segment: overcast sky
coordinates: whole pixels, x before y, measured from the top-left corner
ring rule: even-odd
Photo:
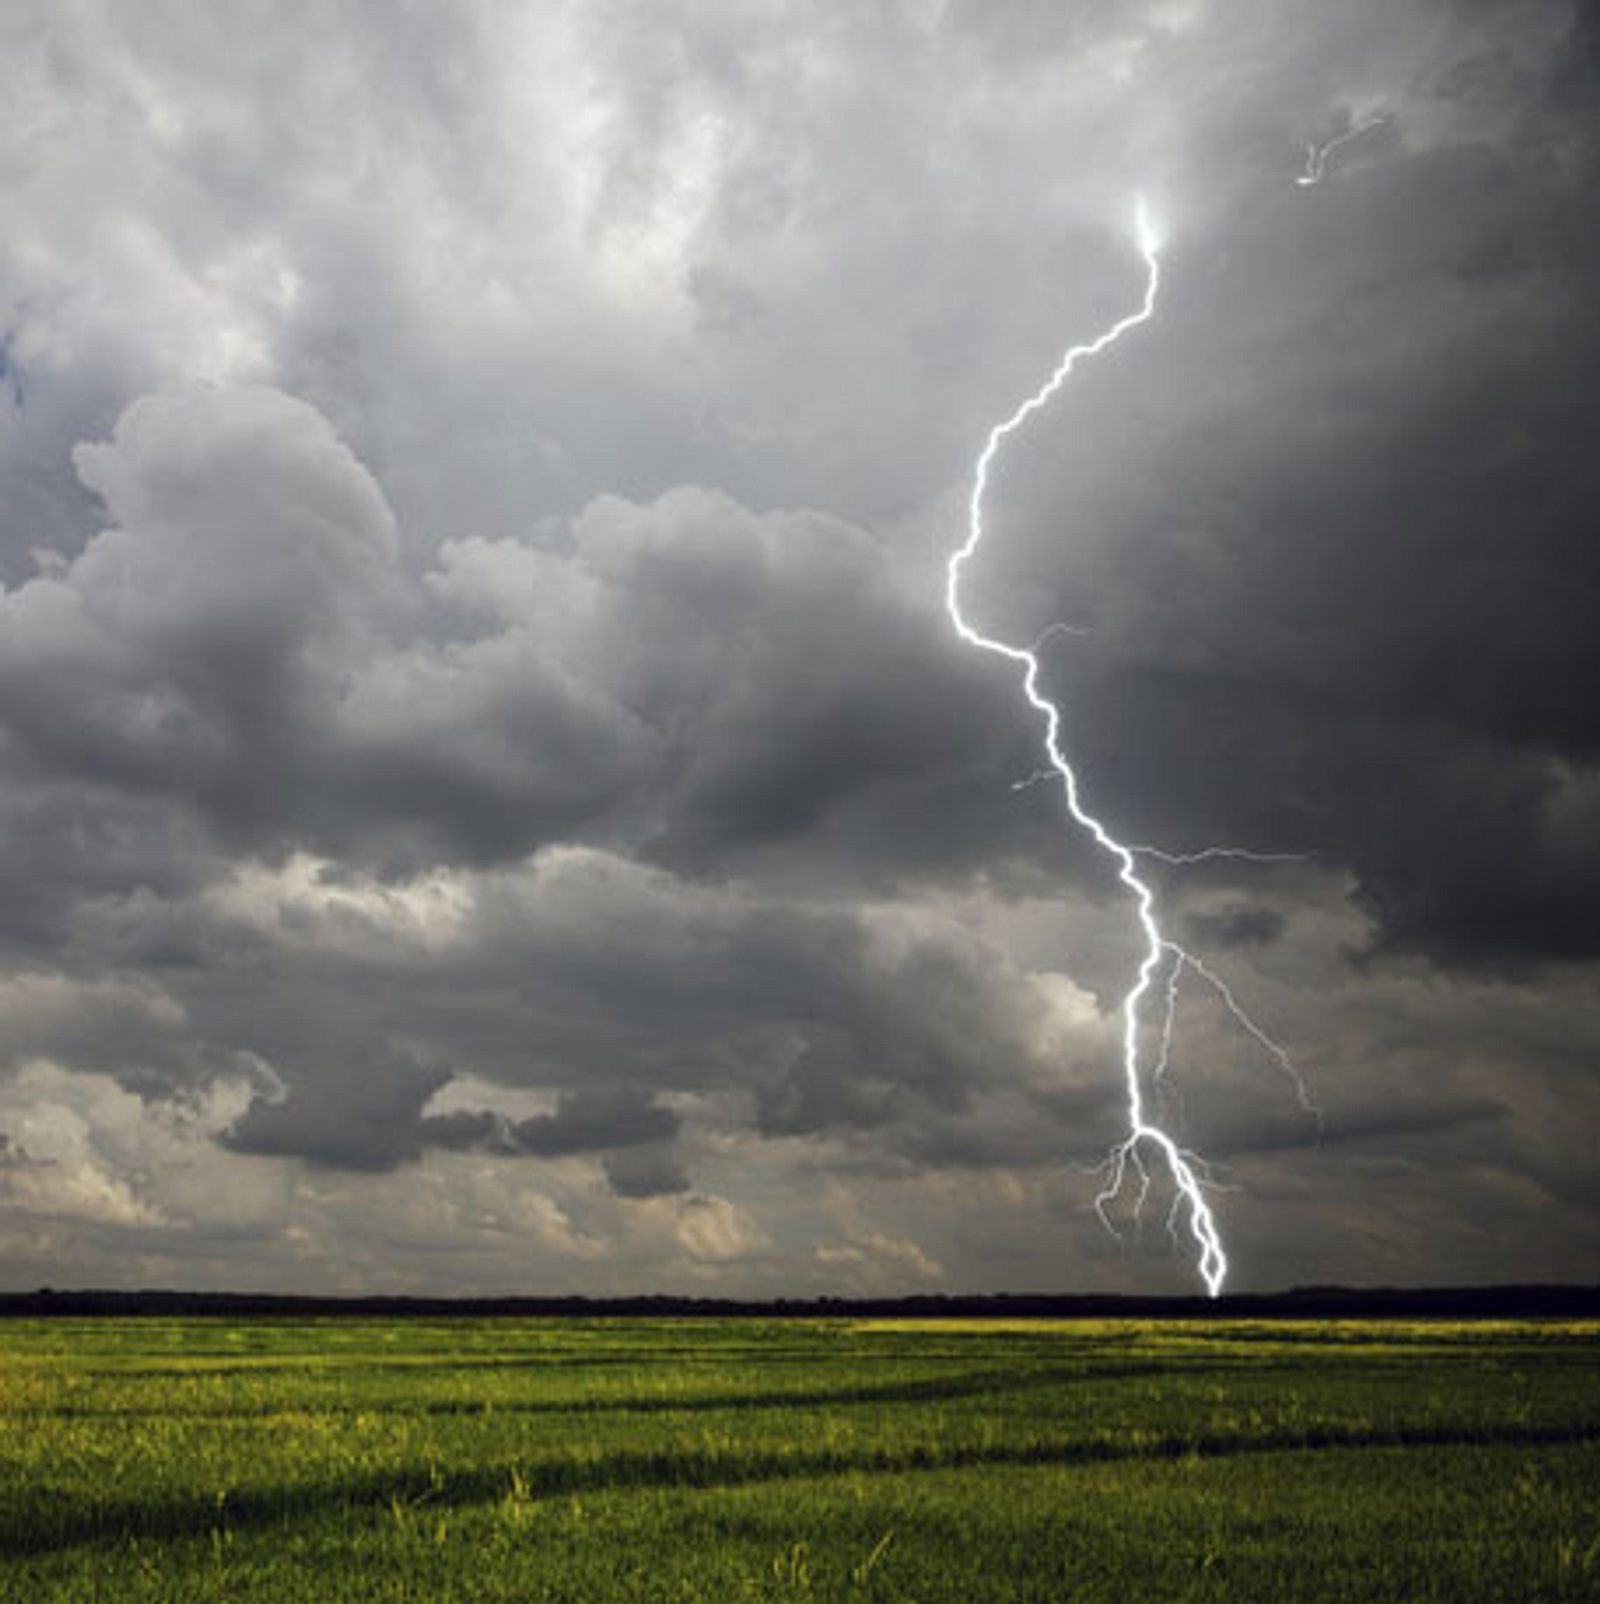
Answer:
[[[1136,193],[1159,221],[1165,282],[1153,318],[1072,380],[1004,449],[963,599],[977,624],[1040,650],[1088,803],[1121,838],[1184,853],[1231,841],[1297,860],[1149,868],[1163,917],[1300,1065],[1323,1112],[1319,1131],[1277,1063],[1193,979],[1180,990],[1161,1117],[1211,1162],[1234,1289],[1600,1277],[1600,22],[1576,0],[807,0],[271,0],[2,0],[0,137],[0,1284],[360,1291],[826,1293],[1198,1289],[1157,1174],[1143,1221],[1095,1218],[1096,1167],[1123,1130],[1118,1007],[1140,953],[1134,905],[1037,771],[1040,731],[1008,666],[956,642],[941,597],[977,448],[1059,357],[1140,304]]]

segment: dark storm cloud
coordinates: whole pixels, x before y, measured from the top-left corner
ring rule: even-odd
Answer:
[[[1594,957],[1600,865],[1595,786],[1600,727],[1589,686],[1600,681],[1600,550],[1588,533],[1600,489],[1591,440],[1600,424],[1590,377],[1600,353],[1600,320],[1590,288],[1600,267],[1600,229],[1586,200],[1600,174],[1600,119],[1590,44],[1577,37],[1528,64],[1505,48],[1443,66],[1394,105],[1397,148],[1342,180],[1229,209],[1171,247],[1170,289],[1156,326],[1110,371],[1085,376],[1058,437],[1021,456],[1012,501],[1022,560],[1043,596],[1022,629],[1066,609],[1092,631],[1057,648],[1058,687],[1095,790],[1136,835],[1182,849],[1220,839],[1309,852],[1355,871],[1383,947],[1417,949],[1444,963]],[[1132,439],[1150,470],[1131,485],[1095,453],[1101,429]],[[1055,506],[1076,508],[1067,538],[1043,549],[1031,537]],[[1443,145],[1407,150],[1409,132],[1449,113],[1454,136]]]
[[[553,1113],[513,1120],[502,1114],[468,1110],[424,1115],[418,1124],[419,1139],[428,1146],[447,1150],[488,1152],[502,1157],[559,1158],[578,1156],[600,1157],[609,1187],[618,1197],[639,1199],[685,1193],[691,1184],[674,1149],[682,1118],[637,1092],[619,1088],[612,1090],[584,1090],[564,1096]]]
[[[1311,1131],[1305,1121],[1246,1111],[1237,1105],[1214,1123],[1207,1136],[1211,1151],[1233,1163],[1252,1155],[1278,1151],[1303,1154],[1337,1154],[1341,1149],[1358,1151],[1363,1159],[1403,1158],[1425,1169],[1430,1163],[1472,1161],[1493,1162],[1504,1142],[1513,1117],[1506,1104],[1487,1098],[1428,1099],[1412,1088],[1389,1086],[1380,1099],[1342,1109],[1336,1116],[1322,1118]]]
[[[254,1054],[267,1064],[226,1140],[239,1153],[303,1158],[325,1167],[381,1172],[436,1148],[538,1158],[595,1154],[624,1196],[679,1191],[685,1164],[671,1149],[684,1118],[653,1100],[658,1092],[747,1099],[732,1117],[771,1137],[825,1137],[874,1145],[886,1160],[984,1164],[1064,1137],[1077,1115],[1104,1115],[1102,1088],[1082,1089],[1067,1103],[1044,1088],[1089,1077],[1106,1041],[1081,994],[1064,1015],[1052,989],[1013,967],[992,940],[936,913],[806,905],[696,884],[607,855],[567,849],[521,869],[458,874],[440,892],[292,866],[206,889],[168,929],[149,937],[138,900],[112,899],[104,926],[80,935],[126,966],[130,934],[159,987],[50,983],[12,997],[14,1059],[41,1047],[85,1068],[103,1069],[150,1096],[176,1095]],[[429,1108],[459,1072],[505,1088],[559,1092],[553,1113],[517,1116],[486,1107]],[[191,955],[186,963],[155,961],[176,944]]]
[[[877,1263],[893,1276],[1125,1276],[1060,1171],[1118,1134],[1117,1007],[1137,934],[1110,869],[1032,774],[1038,738],[1005,668],[954,648],[939,600],[974,449],[1058,352],[1137,303],[1130,197],[1147,193],[1166,234],[1159,313],[1006,447],[968,610],[1020,641],[1059,621],[1046,653],[1088,799],[1125,836],[1181,852],[1233,840],[1307,862],[1151,869],[1177,922],[1324,1077],[1323,1148],[1277,1072],[1186,991],[1175,1067],[1184,1132],[1287,1200],[1283,1221],[1238,1220],[1258,1276],[1517,1272],[1477,1219],[1541,1220],[1554,1274],[1586,1261],[1583,1098],[1600,1036],[1588,995],[1600,897],[1600,570],[1595,539],[1600,24],[1563,0],[888,6],[629,4],[290,7],[269,27],[228,7],[23,4],[0,20],[9,79],[0,280],[0,1018],[0,1222],[23,1261],[99,1264],[97,1242],[209,1264],[205,1242],[253,1230],[285,1280],[370,1252],[375,1277],[415,1276],[393,1244],[424,1240],[486,1287],[533,1250],[559,1265],[783,1276]],[[1306,147],[1382,117],[1303,188]]]
[[[1195,944],[1208,949],[1233,949],[1269,943],[1282,933],[1285,921],[1283,915],[1275,909],[1239,904],[1218,912],[1188,914],[1185,919],[1185,926]]]
[[[1074,508],[1071,550],[1052,543],[1029,587],[1102,622],[1070,666],[1082,750],[1118,811],[1167,837],[1285,839],[1356,866],[1388,940],[1452,957],[1584,952],[1595,867],[1545,815],[1592,806],[1561,761],[1585,755],[1590,639],[1580,598],[1594,587],[1570,512],[1590,500],[1578,386],[1589,359],[1576,322],[1593,255],[1572,226],[1589,169],[1589,101],[1579,47],[1532,49],[1475,21],[1396,92],[1396,141],[1417,127],[1431,143],[1308,198],[1282,183],[1272,207],[1227,208],[1176,242],[1160,337],[1110,370],[1105,398],[1155,412],[1125,432],[1165,464],[1160,486],[1135,497],[1053,436],[1050,506]],[[881,780],[917,781],[931,755],[972,746],[935,681],[956,672],[933,617],[878,617],[860,607],[855,553],[822,581],[770,557],[788,538],[775,526],[753,568],[750,540],[714,537],[696,552],[688,523],[735,524],[743,515],[707,502],[639,516],[665,566],[603,575],[618,618],[551,653],[527,634],[584,598],[552,560],[544,616],[494,619],[494,638],[382,651],[330,637],[322,604],[369,611],[371,564],[324,577],[304,544],[299,569],[267,581],[250,564],[268,540],[246,520],[219,526],[239,547],[185,550],[225,487],[308,471],[359,496],[362,470],[325,439],[319,468],[262,438],[245,464],[197,416],[191,455],[140,435],[131,412],[115,447],[85,451],[85,479],[128,524],[120,543],[148,555],[126,584],[171,587],[196,616],[182,625],[87,614],[105,640],[11,663],[11,726],[26,755],[101,783],[192,798],[240,845],[298,841],[402,864],[436,852],[484,862],[617,823],[631,792],[650,792],[654,817],[624,819],[664,861],[708,866],[748,843],[827,828],[870,860],[916,838],[926,780],[886,806],[871,797]],[[1287,62],[1370,72],[1371,19],[1341,24],[1330,56],[1296,48],[1290,24],[1170,18],[1150,29],[1085,10],[1046,28],[1062,51],[1124,48],[1221,76],[1229,50],[1288,75]],[[697,87],[747,95],[786,54],[782,30],[737,41],[678,19],[694,49],[625,55],[635,112],[680,128]],[[943,795],[930,851],[995,839],[990,793],[975,786]],[[1116,548],[1110,571],[1075,583],[1079,532],[1102,516]],[[1371,291],[1402,273],[1445,312],[1438,329]],[[1210,749],[1153,786],[1138,769],[1144,754],[1170,751],[1174,730]],[[1176,110],[1195,103],[1193,163],[1232,126],[1199,94],[1173,90]],[[1006,59],[1042,26],[1006,15],[971,24]],[[744,631],[687,666],[671,659],[714,618],[739,617]],[[167,478],[178,506],[119,507],[144,473]],[[1262,429],[1263,402],[1282,420],[1339,416],[1345,434]],[[720,212],[700,251],[746,242],[749,219]],[[1374,475],[1361,417],[1382,418],[1392,467]],[[359,545],[364,518],[396,540],[386,506],[352,509],[342,534]],[[1290,78],[1262,73],[1249,114],[1280,108]],[[668,178],[646,166],[619,193],[642,205]],[[229,620],[263,585],[278,585],[282,608],[265,596],[247,631]],[[851,58],[869,64],[896,36],[864,28]],[[638,684],[606,684],[611,653],[633,667]],[[1235,305],[1239,262],[1253,264],[1250,307]],[[1454,846],[1435,830],[1442,802],[1460,822]],[[744,160],[779,160],[784,146],[756,139]],[[456,545],[460,569],[504,545]],[[1253,365],[1301,378],[1265,391]],[[1505,868],[1491,886],[1472,867],[1487,857]],[[1053,534],[1061,521],[1047,510],[1026,525]],[[1318,772],[1318,754],[1338,750],[1339,774]],[[1390,46],[1416,50],[1411,19]],[[211,562],[223,579],[184,589]],[[1109,298],[1120,267],[1097,262]],[[1391,374],[1396,332],[1410,354]],[[121,464],[101,486],[93,463]],[[66,583],[93,584],[92,561]],[[700,563],[727,569],[708,587]],[[1404,539],[1371,538],[1403,521]]]
[[[1088,1058],[1098,1033],[1080,1023],[1055,1025],[1049,996],[1011,968],[995,945],[954,924],[840,908],[810,908],[696,887],[604,857],[579,855],[547,863],[517,887],[490,891],[463,947],[413,969],[409,999],[394,1006],[390,1023],[414,1040],[453,1043],[465,1066],[509,1085],[572,1085],[576,1096],[551,1116],[515,1123],[505,1136],[526,1153],[555,1153],[665,1138],[677,1128],[668,1111],[645,1104],[626,1084],[641,1073],[658,1089],[706,1092],[733,1085],[753,1096],[758,1127],[772,1135],[888,1130],[896,1121],[960,1115],[980,1090],[1060,1075],[1053,1056],[1065,1045]],[[363,980],[334,970],[330,1007]],[[609,1093],[576,1095],[598,1085]]]
[[[290,1077],[282,1096],[253,1101],[245,1115],[224,1134],[225,1144],[239,1153],[304,1159],[323,1166],[361,1171],[383,1171],[420,1157],[425,1141],[424,1104],[449,1080],[449,1072],[422,1066],[394,1055],[375,1056],[370,1049],[354,1045],[349,1052]]]
[[[179,391],[132,406],[109,443],[80,449],[79,470],[116,519],[72,563],[55,566],[5,593],[0,716],[22,773],[193,806],[228,844],[270,850],[298,841],[366,860],[412,866],[434,855],[479,862],[517,857],[552,839],[623,833],[666,858],[699,857],[812,829],[834,803],[924,774],[957,773],[1001,704],[893,579],[883,551],[857,529],[812,514],[755,515],[718,495],[682,489],[646,508],[606,497],[585,511],[561,550],[477,539],[447,545],[419,588],[397,566],[393,519],[372,479],[311,409],[269,390]]]
[[[78,984],[58,974],[23,969],[10,974],[3,983],[4,1010],[0,1022],[0,1064],[13,1068],[36,1058],[56,1055],[85,1069],[117,1074],[132,1082],[153,1074],[162,1082],[189,1078],[200,1068],[181,1005],[155,981],[138,977],[101,977]]]
[[[420,1126],[426,1139],[441,1147],[473,1147],[495,1140],[507,1151],[538,1157],[559,1157],[670,1141],[681,1124],[677,1116],[645,1099],[619,1092],[581,1092],[564,1098],[555,1113],[512,1121],[481,1113],[462,1112],[429,1116]]]
[[[690,1193],[691,1181],[670,1143],[655,1142],[608,1151],[604,1158],[604,1172],[612,1191],[621,1198],[641,1199],[675,1196]]]
[[[1493,14],[1474,8],[1176,8],[1146,18],[1095,7],[953,14],[981,52],[1021,75],[1104,56],[1129,66],[1127,99],[1107,104],[1104,127],[1133,134],[1120,155],[1074,146],[1088,184],[1146,182],[1172,218],[1167,287],[1156,326],[1064,397],[1058,422],[1016,448],[999,494],[1017,508],[998,567],[1022,568],[1004,593],[1033,598],[1018,635],[1061,617],[1093,621],[1093,637],[1061,651],[1074,740],[1118,818],[1177,847],[1235,838],[1309,850],[1357,870],[1383,946],[1418,949],[1449,963],[1590,955],[1597,880],[1593,799],[1596,569],[1586,510],[1593,505],[1594,345],[1596,91],[1594,22],[1562,6],[1528,5]],[[702,241],[701,295],[716,282],[767,329],[776,316],[768,283],[749,284],[753,223],[738,208],[762,196],[795,242],[815,243],[817,141],[761,139],[785,124],[782,99],[763,109]],[[900,123],[881,114],[916,78],[872,69],[891,34],[861,27],[848,76],[827,90],[842,122],[876,158],[854,182],[883,184],[886,198],[839,251],[864,255],[868,272],[897,270],[896,241],[939,236],[917,184],[896,188]],[[757,84],[788,58],[781,29],[733,36],[676,16],[661,26],[689,48],[651,52],[649,26],[624,59],[651,58],[649,116],[670,121],[697,82]],[[936,433],[960,418],[962,400],[1005,393],[991,366],[1002,356],[1037,364],[1038,322],[1011,352],[1003,308],[975,286],[987,350],[916,432],[956,461],[968,450]],[[1327,138],[1375,114],[1383,127],[1339,156],[1315,191],[1293,186],[1292,135]],[[1071,254],[1106,310],[1133,292],[1098,223]],[[1007,252],[1007,301],[1037,318],[1038,297],[1019,294],[1033,265]],[[831,329],[857,336],[852,299],[829,299]],[[950,361],[964,326],[942,329],[929,348]],[[1014,173],[999,159],[984,193],[1005,198]],[[902,274],[916,296],[942,265]]]

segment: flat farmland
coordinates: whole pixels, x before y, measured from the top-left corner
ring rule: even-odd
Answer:
[[[1600,1323],[931,1322],[644,1320],[249,1321],[139,1318],[0,1322],[0,1598],[23,1600],[894,1600],[1570,1600],[1600,1598]]]

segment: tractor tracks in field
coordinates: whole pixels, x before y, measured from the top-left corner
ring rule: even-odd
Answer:
[[[612,1452],[500,1460],[492,1465],[446,1468],[435,1465],[199,1496],[112,1497],[75,1503],[45,1489],[16,1499],[0,1520],[0,1559],[40,1556],[98,1542],[209,1540],[218,1531],[283,1527],[336,1512],[347,1519],[371,1518],[407,1508],[459,1508],[504,1500],[513,1490],[525,1504],[628,1489],[714,1490],[769,1482],[852,1476],[881,1476],[1007,1466],[1060,1466],[1227,1458],[1246,1455],[1376,1449],[1557,1446],[1600,1443],[1600,1422],[1563,1425],[1341,1427],[1334,1425],[1222,1433],[1148,1432],[1002,1443],[924,1443],[888,1448],[854,1445],[820,1449],[727,1448]]]

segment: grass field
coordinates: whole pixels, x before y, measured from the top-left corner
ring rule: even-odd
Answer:
[[[1600,1325],[665,1322],[231,1322],[199,1319],[0,1323],[0,1596],[7,1600],[799,1600],[1496,1599],[1600,1598]]]

